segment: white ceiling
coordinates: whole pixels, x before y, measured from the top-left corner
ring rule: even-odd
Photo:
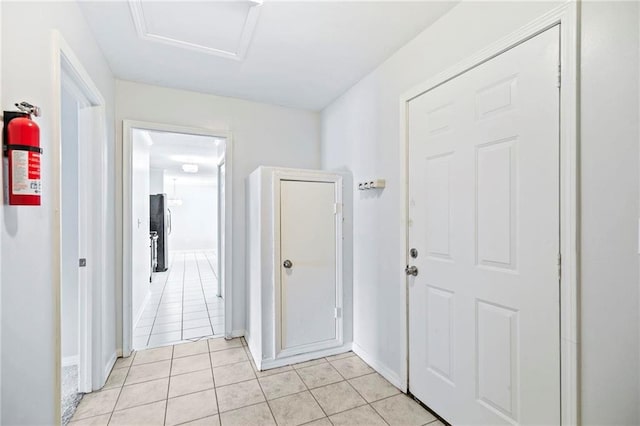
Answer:
[[[150,169],[164,169],[167,175],[187,178],[192,177],[210,177],[217,175],[217,166],[224,148],[224,139],[214,138],[213,137],[174,133],[147,131],[153,143],[150,148]],[[182,172],[182,164],[197,164],[200,170],[195,174]]]
[[[135,1],[132,8],[127,0],[113,1],[81,1],[80,5],[97,40],[116,76],[122,79],[319,111],[344,92],[393,53],[453,7],[457,1],[307,1],[287,2],[267,0],[263,3],[242,0],[230,1]]]

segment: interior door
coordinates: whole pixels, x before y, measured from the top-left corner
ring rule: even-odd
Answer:
[[[336,223],[336,184],[332,182],[318,182],[284,180],[280,182],[280,225],[281,323],[281,350],[290,349],[315,344],[334,344],[337,338],[336,316],[337,298],[336,259],[337,234]]]
[[[417,277],[409,276],[410,391],[451,424],[559,424],[560,418],[559,277],[558,271],[559,241],[559,29],[554,27],[409,102],[409,243],[418,257],[407,260],[418,269]]]

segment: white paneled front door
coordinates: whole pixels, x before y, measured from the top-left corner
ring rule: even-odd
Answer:
[[[282,180],[280,184],[280,217],[281,331],[281,350],[293,349],[315,344],[333,346],[338,338],[336,325],[337,289],[336,270],[337,238],[336,215],[336,183],[330,182]]]
[[[409,276],[409,388],[416,397],[452,424],[524,424],[551,425],[560,423],[559,274],[558,270],[559,242],[559,29],[554,27],[428,92],[409,102],[409,245],[417,250],[417,257],[409,261],[419,269],[416,277]]]

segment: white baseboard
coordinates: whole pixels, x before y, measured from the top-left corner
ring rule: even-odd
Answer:
[[[351,343],[345,343],[345,344],[332,348],[294,355],[281,358],[269,359],[265,359],[260,362],[256,362],[256,366],[260,371],[303,362],[348,352],[352,349]]]
[[[352,345],[353,352],[357,354],[360,358],[368,364],[392,384],[402,391],[406,393],[406,385],[404,380],[401,380],[400,376],[377,359],[372,356],[368,353],[360,346],[354,342]]]
[[[225,336],[225,338],[234,338],[241,337],[245,336],[245,330],[244,329],[240,329],[240,330],[232,330],[230,336]]]
[[[62,360],[62,367],[66,367],[70,366],[77,365],[79,361],[79,359],[78,355],[74,355],[74,356],[63,357]]]
[[[150,299],[151,294],[151,290],[147,290],[144,300],[138,312],[135,314],[133,324],[133,328],[131,329],[135,330],[140,319],[145,310]]]
[[[117,352],[114,352],[111,356],[107,362],[105,366],[105,377],[106,379],[111,372],[116,362],[118,357]]]

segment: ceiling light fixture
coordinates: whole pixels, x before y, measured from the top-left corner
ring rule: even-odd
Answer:
[[[197,173],[199,168],[197,164],[183,164],[182,166],[182,170],[187,173]]]

